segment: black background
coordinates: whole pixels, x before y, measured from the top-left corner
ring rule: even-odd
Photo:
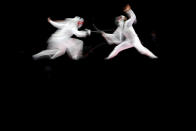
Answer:
[[[43,83],[47,83],[53,81],[62,81],[66,83],[72,81],[82,81],[86,83],[104,83],[104,81],[111,81],[111,86],[113,79],[119,81],[124,80],[129,84],[129,80],[133,79],[132,82],[136,81],[145,80],[153,84],[161,75],[161,71],[160,67],[162,58],[161,53],[161,23],[162,23],[160,15],[160,3],[153,0],[147,2],[143,1],[129,1],[125,0],[119,1],[82,1],[74,0],[69,2],[63,1],[47,2],[27,2],[23,7],[18,14],[20,18],[17,22],[20,24],[19,29],[22,32],[21,43],[16,45],[16,54],[14,55],[17,59],[18,67],[20,71],[21,83],[24,78],[33,83],[37,81]],[[149,59],[149,58],[140,54],[133,48],[122,52],[115,58],[106,62],[103,58],[107,57],[114,47],[107,45],[104,39],[98,34],[93,33],[90,37],[83,39],[84,43],[84,55],[89,55],[80,61],[74,61],[69,58],[67,54],[54,60],[44,60],[34,61],[31,56],[47,48],[47,44],[46,41],[56,29],[47,22],[47,18],[50,17],[54,20],[60,20],[69,17],[79,16],[85,18],[85,23],[81,30],[86,28],[94,30],[92,24],[94,23],[99,29],[110,29],[114,30],[116,26],[114,22],[115,17],[124,14],[122,10],[127,3],[130,3],[137,16],[138,22],[134,27],[144,46],[148,48],[160,58],[156,60]],[[153,40],[152,32],[156,34],[155,40]],[[102,46],[96,48],[100,43]]]
[[[188,100],[195,100],[193,95],[188,95],[188,93],[182,93],[189,84],[179,87],[173,77],[176,72],[172,70],[167,70],[168,66],[172,66],[169,62],[164,64],[167,52],[163,51],[162,45],[165,44],[164,40],[166,36],[163,31],[164,25],[170,22],[164,20],[165,11],[164,2],[155,0],[118,0],[114,1],[104,0],[94,0],[90,1],[82,0],[73,0],[69,1],[63,0],[58,0],[54,1],[35,1],[17,2],[12,4],[18,4],[12,10],[9,16],[12,20],[10,25],[14,28],[13,33],[13,39],[18,42],[12,44],[12,53],[6,61],[10,69],[6,71],[9,81],[7,85],[11,84],[12,86],[7,87],[9,94],[6,99],[11,99],[14,108],[18,106],[28,106],[22,111],[27,111],[31,108],[41,114],[48,117],[46,112],[49,111],[46,107],[55,108],[50,105],[60,108],[59,104],[63,104],[69,111],[74,110],[75,114],[79,115],[78,110],[81,112],[81,107],[93,106],[89,112],[100,106],[109,107],[115,107],[116,104],[123,108],[129,109],[129,105],[136,113],[134,117],[145,118],[143,123],[149,121],[148,119],[152,118],[152,124],[142,127],[145,129],[152,129],[154,124],[157,124],[158,129],[162,129],[169,125],[174,125],[173,120],[184,118],[192,118],[194,115],[189,112],[179,115],[179,110],[183,104],[189,111],[194,109]],[[105,40],[98,34],[93,34],[89,37],[82,39],[84,42],[84,54],[90,53],[83,59],[76,61],[71,60],[66,54],[54,60],[47,59],[35,61],[31,57],[42,50],[46,49],[47,45],[46,41],[56,29],[47,22],[48,17],[54,20],[59,20],[71,17],[79,16],[84,18],[85,23],[81,30],[87,28],[93,30],[93,22],[99,29],[115,29],[116,27],[114,20],[115,17],[123,14],[123,7],[128,3],[130,4],[136,15],[138,22],[134,27],[138,35],[144,46],[151,50],[155,54],[160,58],[154,60],[140,54],[134,48],[123,51],[118,56],[111,60],[103,60],[107,57],[114,47],[106,44]],[[105,43],[103,45],[89,53],[90,50],[100,44]],[[152,33],[156,33],[156,38],[152,39]],[[32,113],[32,117],[38,117],[37,113]],[[193,120],[189,124],[193,125]],[[108,110],[109,113],[114,110]],[[103,111],[106,109],[99,109]]]

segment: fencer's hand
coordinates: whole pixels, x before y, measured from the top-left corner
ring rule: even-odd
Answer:
[[[91,30],[89,29],[85,29],[85,30],[90,37],[91,34]]]
[[[126,12],[130,10],[131,8],[131,7],[128,3],[124,8],[124,10],[122,11]]]
[[[105,37],[105,33],[102,31],[100,32],[103,37]]]
[[[52,20],[50,19],[52,18],[48,17],[48,22]]]

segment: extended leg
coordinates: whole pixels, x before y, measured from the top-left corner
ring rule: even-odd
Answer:
[[[61,56],[65,53],[66,50],[65,49],[61,49],[60,51],[60,49],[50,58],[53,59],[54,59]]]
[[[49,57],[53,56],[55,54],[60,50],[56,49],[49,49],[47,50],[41,51],[40,53],[33,55],[33,58],[36,60],[42,57],[48,56]]]
[[[154,59],[159,57],[156,56],[149,50],[145,47],[138,41],[134,44],[134,47],[142,54]]]
[[[130,48],[134,47],[133,46],[129,41],[124,41],[124,42],[115,47],[114,49],[106,59],[110,59],[116,57],[114,56],[119,55],[117,54],[124,50]]]

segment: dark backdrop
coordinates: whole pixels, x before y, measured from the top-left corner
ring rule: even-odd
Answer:
[[[99,83],[101,87],[104,82],[109,80],[111,85],[113,84],[112,79],[119,81],[125,80],[125,83],[145,80],[151,84],[155,83],[160,76],[161,72],[160,66],[161,60],[161,51],[160,47],[161,43],[161,25],[162,23],[160,15],[161,14],[160,3],[154,0],[146,1],[129,1],[125,0],[117,1],[105,1],[101,0],[97,1],[79,1],[77,0],[67,1],[57,0],[59,1],[47,2],[25,2],[15,17],[17,18],[18,27],[20,31],[21,37],[19,37],[21,42],[15,46],[16,48],[14,57],[17,58],[17,71],[21,72],[19,73],[20,82],[22,82],[24,78],[38,86],[39,85],[36,81],[43,83],[48,83],[52,81],[57,81],[59,80],[66,83],[75,80],[87,83]],[[85,23],[81,30],[86,28],[94,30],[92,24],[94,23],[99,29],[110,29],[114,30],[116,26],[114,22],[115,17],[124,14],[122,10],[127,3],[131,4],[132,8],[137,16],[138,23],[134,27],[143,44],[160,58],[156,60],[149,59],[149,58],[138,53],[134,48],[123,51],[115,58],[111,60],[105,61],[104,58],[107,57],[114,47],[115,46],[109,46],[101,36],[101,35],[93,33],[90,37],[83,39],[84,43],[84,55],[89,56],[77,61],[71,60],[66,54],[54,60],[43,60],[35,61],[32,59],[32,55],[46,49],[47,45],[46,41],[56,29],[47,22],[47,18],[50,17],[54,20],[60,20],[69,17],[79,16],[85,18]],[[65,88],[71,87],[62,84],[61,86]],[[127,88],[132,88],[131,84],[128,84]],[[101,44],[101,46],[96,46]]]
[[[136,116],[142,116],[146,118],[143,123],[147,122],[153,116],[154,121],[149,126],[154,127],[157,123],[158,129],[168,125],[167,121],[172,125],[172,120],[184,117],[175,106],[184,104],[191,109],[193,104],[188,105],[183,97],[188,96],[193,100],[193,95],[187,95],[179,92],[183,92],[183,88],[181,88],[175,84],[171,84],[175,78],[171,76],[173,70],[166,70],[172,64],[163,62],[165,58],[166,51],[162,51],[161,45],[168,45],[169,42],[165,43],[163,38],[167,37],[167,33],[162,31],[166,24],[170,22],[165,16],[167,7],[163,8],[163,1],[153,0],[93,0],[89,1],[83,0],[57,0],[55,1],[18,1],[12,2],[13,7],[7,16],[11,18],[10,25],[14,29],[12,33],[14,37],[12,38],[15,42],[11,44],[13,51],[7,61],[10,69],[5,71],[9,81],[6,81],[6,85],[12,84],[5,89],[9,89],[9,98],[14,104],[13,108],[19,105],[29,105],[25,110],[31,108],[38,103],[38,113],[41,109],[41,113],[49,117],[46,112],[46,108],[40,109],[45,106],[49,107],[55,103],[59,103],[70,107],[68,103],[76,104],[80,110],[80,103],[91,102],[86,105],[98,104],[95,107],[106,103],[105,106],[112,104],[116,105],[116,103],[121,104],[124,110],[123,104],[133,107]],[[85,23],[82,29],[87,28],[93,30],[92,23],[101,29],[115,29],[114,18],[119,15],[123,14],[122,9],[128,2],[136,14],[138,22],[134,27],[144,46],[148,48],[160,58],[155,61],[137,52],[134,48],[123,51],[118,56],[111,60],[107,61],[103,59],[113,50],[114,46],[109,46],[101,36],[93,33],[90,37],[83,39],[84,43],[84,54],[89,54],[86,58],[76,61],[71,60],[66,54],[54,60],[45,59],[36,61],[32,60],[32,55],[46,49],[47,45],[46,41],[56,29],[47,22],[48,17],[54,20],[58,20],[70,17],[79,16],[85,18]],[[89,53],[90,50],[102,43],[102,45]],[[163,118],[166,118],[166,123],[158,121]],[[61,99],[64,102],[60,103]],[[190,124],[194,123],[192,120]]]

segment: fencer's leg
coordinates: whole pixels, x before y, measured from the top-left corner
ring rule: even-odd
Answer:
[[[66,49],[60,49],[50,58],[52,59],[56,59],[56,58],[61,56],[65,53]]]
[[[83,45],[83,41],[82,41],[78,39],[73,39],[72,43],[73,41],[72,45],[73,43],[73,46],[69,47],[68,52],[71,57],[73,60],[77,60],[81,58],[82,57]]]
[[[115,47],[113,51],[110,53],[108,57],[106,57],[106,59],[110,59],[115,57],[116,56],[122,51],[129,48],[132,48],[134,46],[128,41],[124,41],[124,42]]]
[[[50,58],[50,56],[55,54],[58,50],[56,49],[50,49],[42,51],[40,53],[33,55],[33,59],[36,60],[40,58],[45,56],[49,56]]]
[[[149,57],[153,59],[158,58],[157,56],[156,56],[149,50],[141,44],[142,43],[138,41],[136,42],[135,42],[134,46],[140,53]]]

